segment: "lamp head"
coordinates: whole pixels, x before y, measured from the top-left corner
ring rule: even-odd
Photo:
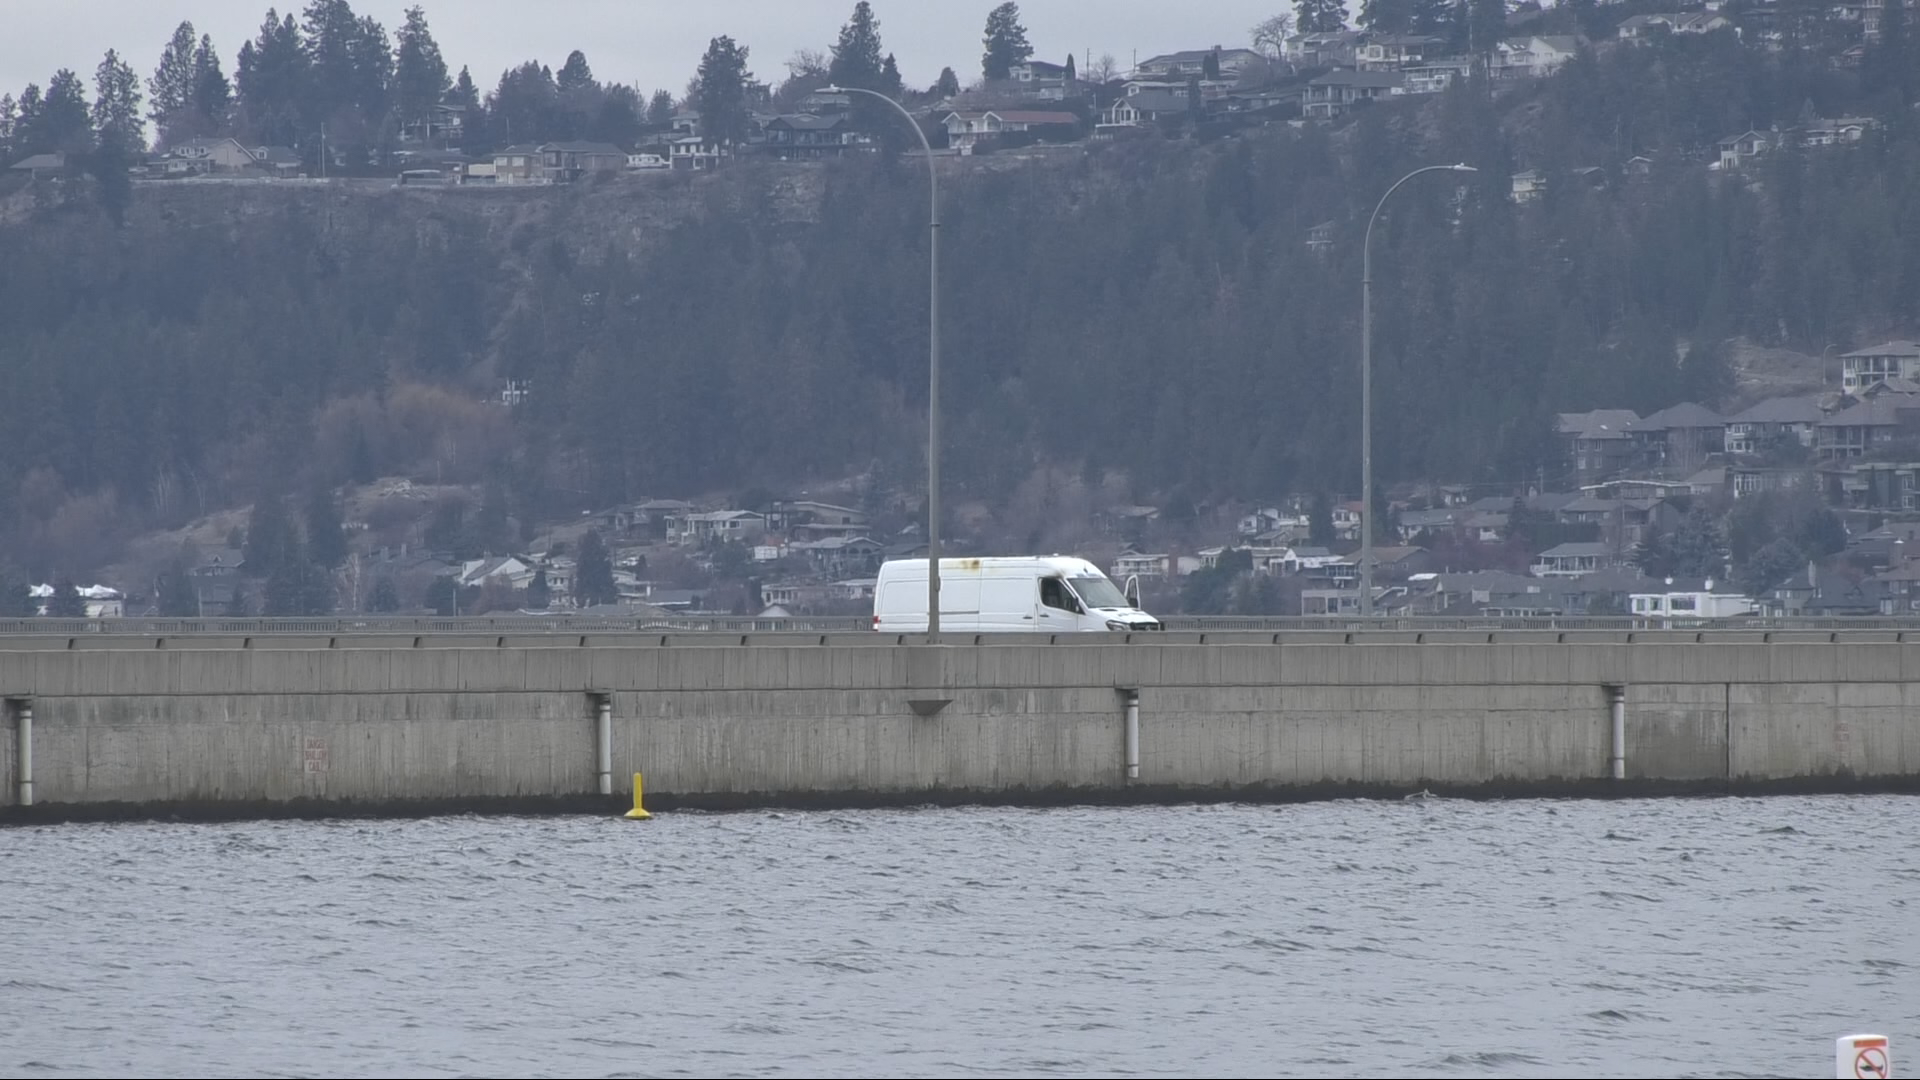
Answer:
[[[1459,172],[1474,173],[1479,171],[1477,168],[1464,163],[1460,163],[1448,167],[1453,171]]]

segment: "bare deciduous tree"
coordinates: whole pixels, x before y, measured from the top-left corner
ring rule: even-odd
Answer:
[[[1278,13],[1262,21],[1250,29],[1250,35],[1254,49],[1270,60],[1278,59],[1282,54],[1285,40],[1292,30],[1293,20],[1291,16],[1285,13]]]

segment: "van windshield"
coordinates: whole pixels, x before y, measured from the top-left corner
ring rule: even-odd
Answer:
[[[1089,576],[1077,576],[1070,579],[1070,585],[1086,605],[1091,609],[1110,608],[1125,608],[1130,606],[1124,594],[1109,580],[1103,577]]]

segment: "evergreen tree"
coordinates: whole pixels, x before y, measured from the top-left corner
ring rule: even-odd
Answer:
[[[17,155],[13,151],[14,141],[18,118],[18,109],[16,101],[10,94],[0,94],[0,161],[12,162]]]
[[[183,563],[177,563],[160,576],[156,591],[157,605],[160,616],[170,618],[192,618],[200,616],[201,611],[198,591],[188,567]]]
[[[71,579],[62,579],[54,587],[53,593],[47,604],[47,616],[55,618],[87,618],[86,602]]]
[[[1726,545],[1718,523],[1704,506],[1696,506],[1681,523],[1673,535],[1672,546],[1674,561],[1674,573],[1691,577],[1718,577],[1724,574],[1726,559]]]
[[[1489,58],[1499,43],[1506,35],[1507,0],[1468,0],[1469,46],[1472,54]]]
[[[424,10],[418,5],[405,10],[405,23],[397,33],[397,52],[393,78],[394,102],[403,123],[413,123],[429,119],[449,90],[449,82],[447,65],[429,27]],[[468,91],[474,91],[469,77],[467,84]]]
[[[448,95],[449,104],[461,106],[467,113],[467,119],[471,122],[481,106],[480,95],[467,67],[463,66]]]
[[[282,500],[269,496],[256,502],[249,519],[242,566],[247,573],[257,577],[270,576],[285,565],[301,560],[299,539]]]
[[[544,565],[538,568],[526,591],[526,606],[533,610],[545,610],[551,605],[551,588]]]
[[[114,50],[108,49],[95,75],[95,98],[92,109],[92,124],[100,146],[111,145],[125,156],[145,151],[145,144],[140,108],[142,97],[138,79],[131,66],[122,61]]]
[[[1333,32],[1344,28],[1348,12],[1343,0],[1294,0],[1296,11],[1296,26],[1301,33],[1316,33]]]
[[[1358,22],[1372,32],[1388,34],[1404,34],[1411,31],[1414,20],[1414,0],[1362,0]]]
[[[860,0],[855,5],[850,20],[841,27],[838,41],[831,48],[831,61],[828,71],[828,81],[835,85],[875,90],[881,90],[883,60],[879,26],[868,0]]]
[[[36,606],[31,595],[30,587],[26,583],[0,577],[0,618],[23,618],[35,616]]]
[[[723,35],[712,39],[699,67],[695,106],[700,115],[702,134],[723,146],[734,146],[745,142],[748,133],[749,117],[746,88],[753,77],[747,68],[749,50]]]
[[[1018,3],[1008,0],[992,10],[987,19],[984,37],[985,51],[982,62],[983,77],[990,81],[1008,79],[1012,66],[1025,62],[1035,51],[1028,41],[1025,27],[1021,24]]]
[[[198,129],[217,131],[225,127],[232,104],[232,87],[222,68],[220,59],[209,35],[203,35],[194,53],[193,84],[191,99],[191,123]]]
[[[568,56],[556,78],[557,87],[561,94],[568,95],[599,88],[584,53],[579,50],[573,50]]]
[[[348,555],[348,547],[339,499],[333,490],[319,487],[310,496],[306,510],[306,554],[311,562],[330,571],[344,563]]]
[[[243,130],[253,141],[279,145],[301,145],[306,128],[305,105],[311,65],[299,24],[291,13],[283,17],[270,8],[257,37],[243,45],[236,65],[235,82]]]
[[[1202,79],[1209,81],[1218,81],[1221,75],[1219,49],[1215,48],[1207,53],[1202,62]]]
[[[950,98],[960,93],[960,85],[957,76],[951,67],[943,67],[940,76],[930,91],[934,96],[943,99]]]
[[[582,607],[603,604],[612,604],[618,602],[618,590],[614,580],[611,560],[603,541],[597,530],[590,530],[581,538],[577,561],[574,593]]]
[[[1447,38],[1451,38],[1455,22],[1454,11],[1456,6],[1453,0],[1411,0],[1411,29],[1414,34]]]
[[[1075,58],[1073,54],[1069,53],[1065,61],[1063,77],[1065,82],[1070,83],[1077,81]]]
[[[675,102],[672,93],[664,89],[655,91],[651,97],[648,109],[647,119],[650,126],[663,129],[670,126],[675,112]]]
[[[1735,582],[1743,594],[1752,598],[1762,597],[1774,587],[1794,574],[1806,565],[1806,555],[1790,540],[1779,537],[1759,549],[1739,568],[1735,576]]]
[[[455,582],[451,576],[439,576],[426,588],[425,605],[434,610],[437,615],[445,617],[457,614],[458,602],[458,590]]]
[[[904,83],[894,55],[890,52],[883,61],[878,89],[884,94],[897,100],[904,93]]]
[[[29,83],[24,89],[18,102],[11,126],[11,152],[13,157],[22,157],[47,151],[41,141],[41,118],[44,108],[42,93],[37,84]]]
[[[390,614],[398,611],[401,606],[401,600],[394,582],[390,577],[382,576],[376,582],[368,601],[368,609],[372,612],[382,614]]]
[[[165,147],[181,140],[175,128],[185,117],[195,97],[195,30],[192,22],[182,22],[175,30],[148,85],[150,116],[156,127],[156,146]]]
[[[1325,547],[1332,544],[1336,537],[1332,516],[1332,502],[1325,491],[1315,493],[1311,502],[1308,515],[1309,541],[1312,546]]]
[[[50,82],[39,110],[34,133],[39,146],[44,150],[83,154],[92,147],[92,120],[81,79],[70,70],[61,68]]]
[[[505,486],[498,478],[488,481],[476,522],[479,543],[488,552],[501,555],[511,547],[512,540],[507,491]]]

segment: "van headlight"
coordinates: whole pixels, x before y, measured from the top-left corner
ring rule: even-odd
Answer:
[[[1119,620],[1108,620],[1106,623],[1106,628],[1111,631],[1126,631],[1132,628],[1126,623]]]

